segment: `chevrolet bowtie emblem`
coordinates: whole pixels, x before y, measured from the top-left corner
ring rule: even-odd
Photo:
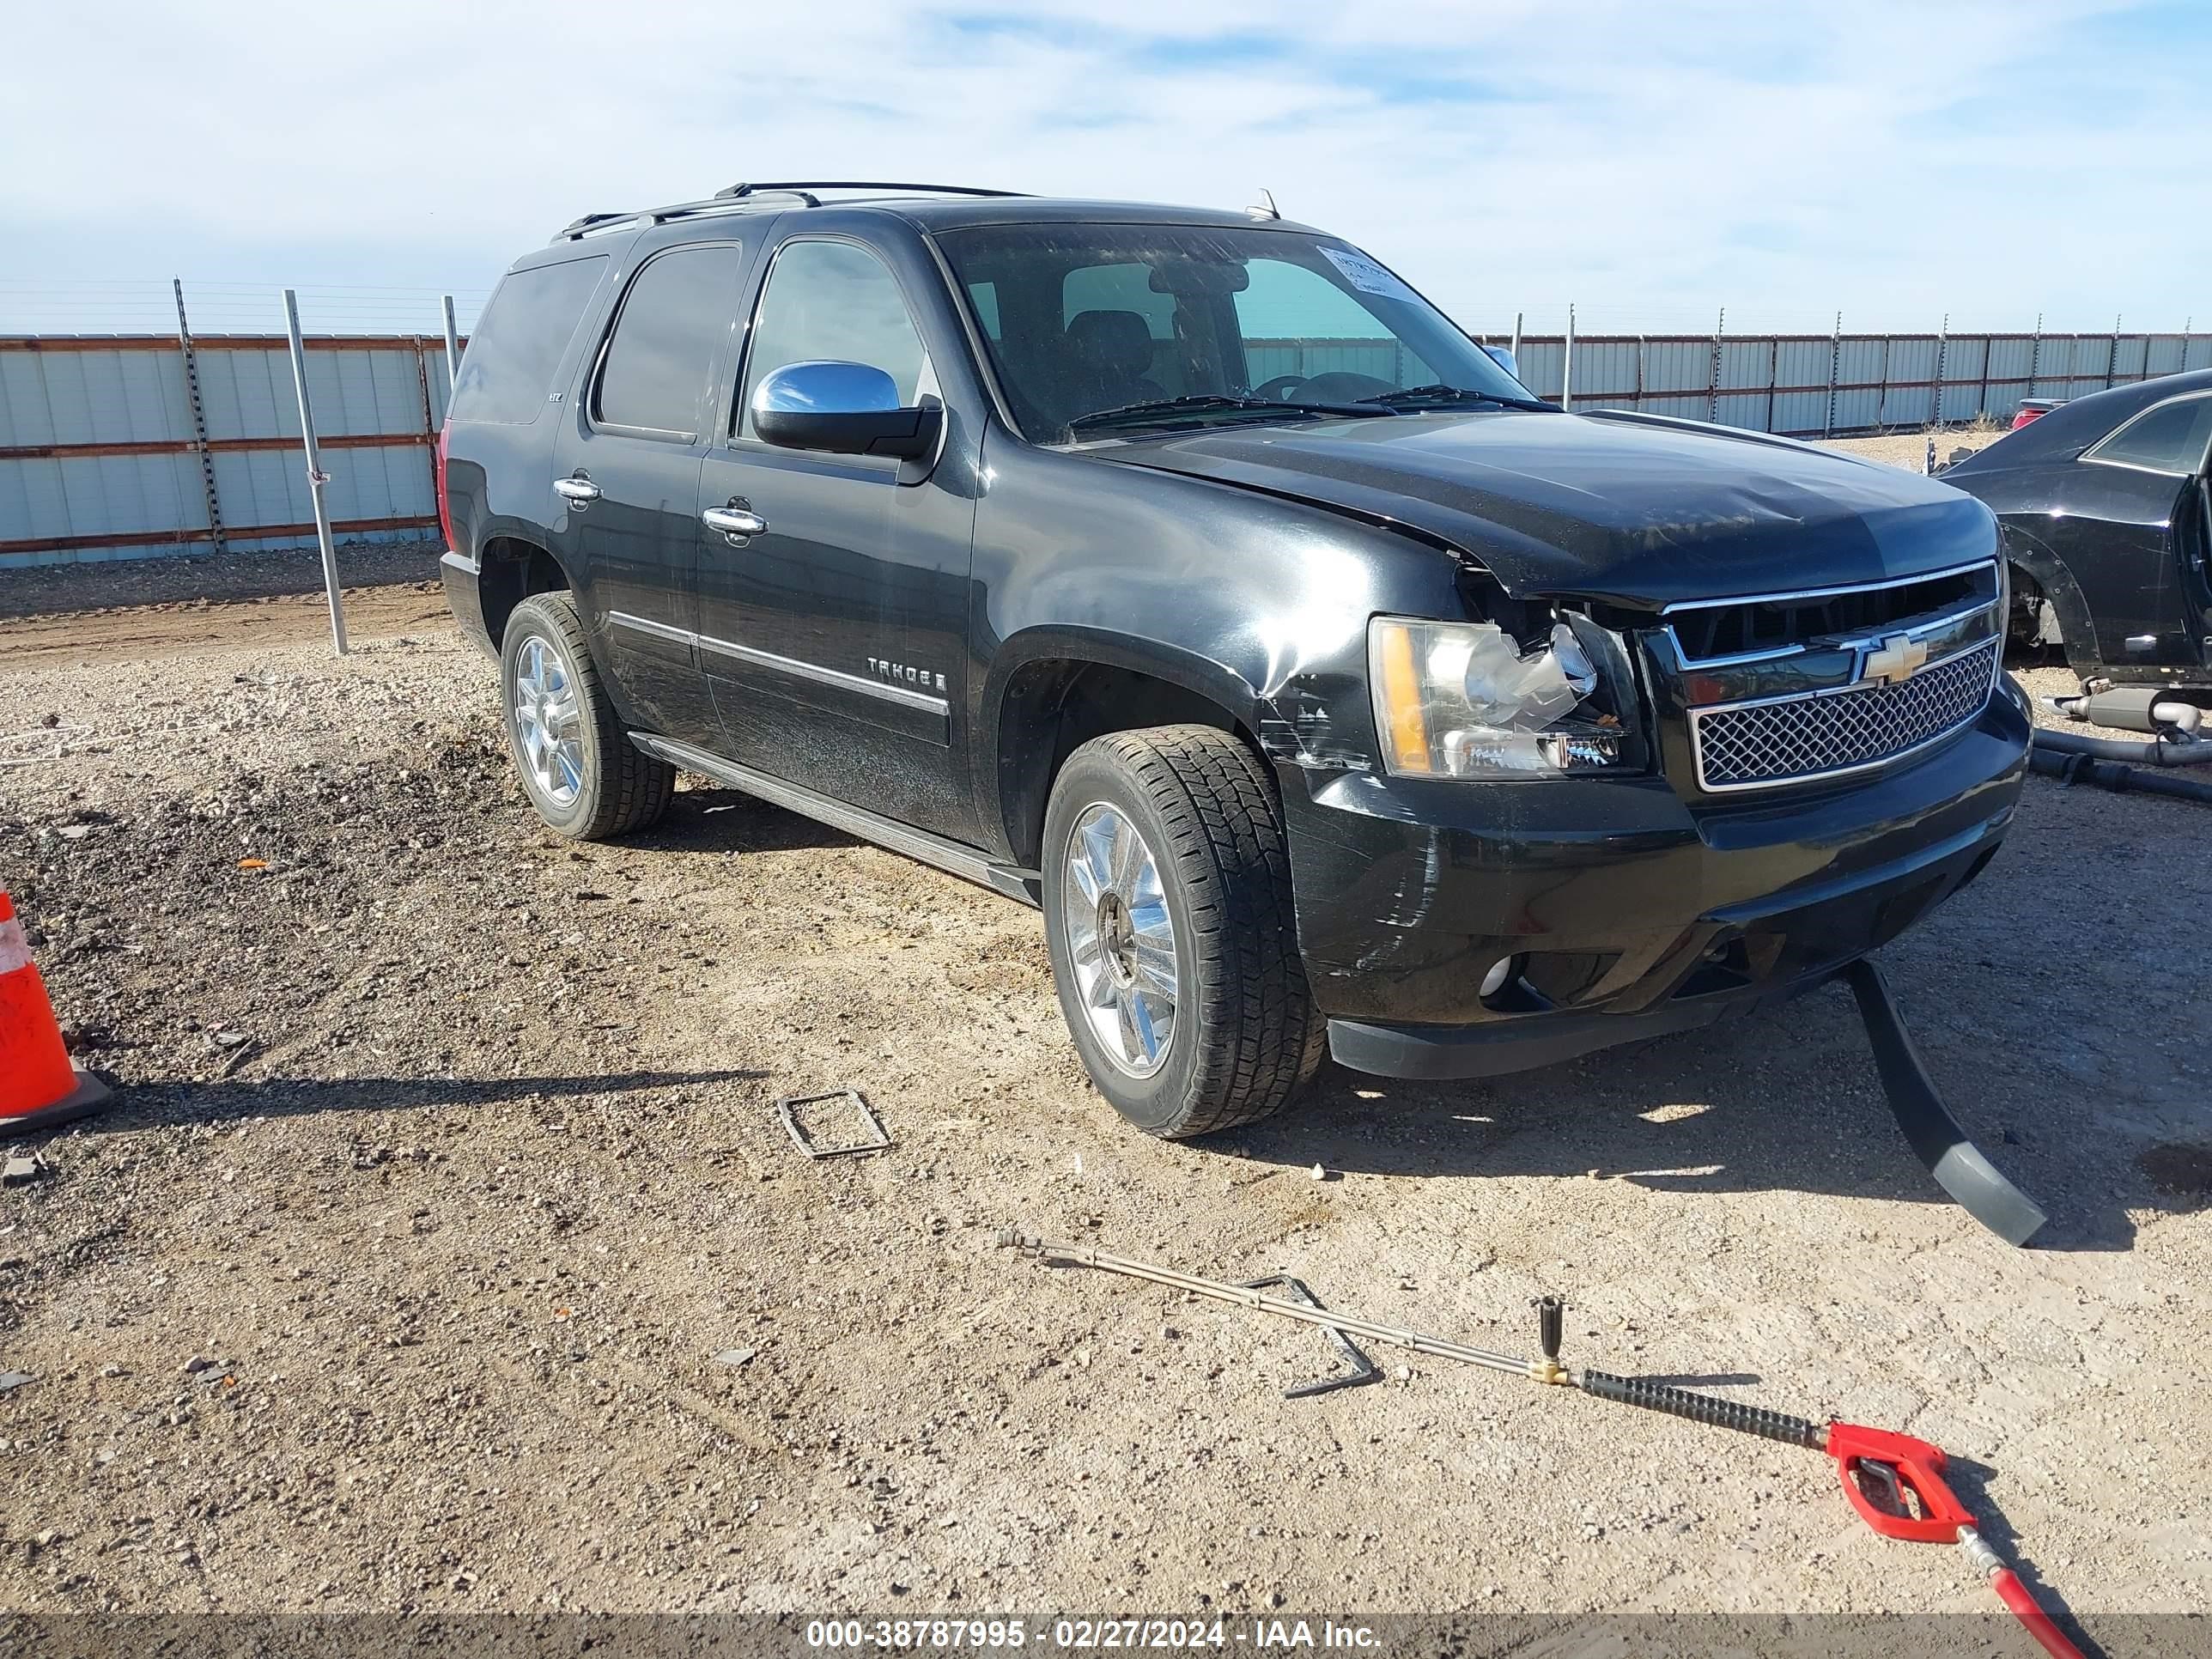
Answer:
[[[1892,635],[1865,652],[1861,677],[1864,682],[1893,684],[1907,679],[1925,664],[1929,656],[1928,646],[1904,633]]]

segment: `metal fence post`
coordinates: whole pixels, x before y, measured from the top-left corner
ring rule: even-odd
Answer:
[[[1832,437],[1834,430],[1840,356],[1841,326],[1841,310],[1837,313],[1832,340],[1831,363],[1827,392],[1826,410],[1823,436]]]
[[[1562,410],[1571,410],[1571,379],[1575,337],[1575,307],[1571,302],[1567,317],[1563,361],[1563,380],[1560,403]]]
[[[2106,388],[2110,388],[2115,382],[2118,349],[2120,340],[2121,324],[2123,313],[2116,313],[2115,320],[2108,355],[2107,372],[2105,380]]]
[[[1770,358],[1765,413],[1762,429],[1770,433],[1773,432],[1778,372],[1779,338],[1778,335],[1770,339]]]
[[[1929,424],[1939,427],[1942,424],[1942,399],[1948,345],[1948,315],[1946,312],[1940,327],[1935,369]]]
[[[1708,423],[1717,423],[1717,410],[1725,318],[1724,306],[1718,313],[1716,329],[1712,340],[1709,380]]]
[[[1637,337],[1635,390],[1632,407],[1640,411],[1645,396],[1647,340],[1645,336],[1640,333]]]
[[[460,355],[456,324],[454,303],[452,295],[441,295],[441,307],[448,378],[449,397],[457,387]]]
[[[334,547],[323,490],[329,478],[320,469],[307,374],[307,364],[295,290],[285,289],[283,294],[291,363],[294,371],[313,513],[325,584],[334,651],[339,657],[349,653]]]
[[[1516,311],[1512,333],[1510,350],[1517,366],[1522,343],[1523,313]]]
[[[2033,342],[2028,389],[2026,397],[2035,398],[2039,392],[2039,368],[2043,333],[2043,313],[2039,313]]]
[[[193,339],[191,334],[180,278],[172,278],[178,322],[178,334],[194,445],[199,459],[212,551],[220,555],[228,550],[221,513],[216,471],[209,441]]]

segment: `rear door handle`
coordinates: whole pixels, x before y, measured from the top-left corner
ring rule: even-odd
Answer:
[[[586,476],[557,478],[553,484],[556,493],[569,501],[581,505],[599,499],[603,492]]]
[[[745,539],[765,532],[769,527],[766,520],[745,507],[733,505],[702,510],[700,517],[708,526],[721,533],[734,544],[742,544]]]

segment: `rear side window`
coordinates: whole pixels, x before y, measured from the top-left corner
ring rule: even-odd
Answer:
[[[453,394],[452,413],[455,420],[526,425],[534,421],[547,402],[553,376],[607,264],[605,255],[512,271],[499,285],[467,345]]]
[[[2212,397],[2202,397],[2168,403],[2144,411],[2088,452],[2084,459],[2180,475],[2194,473],[2205,459],[2209,438],[2212,440]]]
[[[699,410],[720,349],[736,319],[743,265],[741,247],[732,244],[674,250],[648,261],[629,287],[599,371],[592,415],[599,423],[692,440],[697,435]]]

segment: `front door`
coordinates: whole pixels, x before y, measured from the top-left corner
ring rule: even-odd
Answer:
[[[615,312],[610,331],[588,362],[574,405],[556,450],[554,521],[574,571],[581,571],[592,634],[605,653],[623,718],[635,726],[694,743],[715,743],[719,729],[691,641],[697,606],[696,496],[716,368],[732,331],[742,295],[743,254],[737,242],[672,248],[642,264]]]
[[[974,514],[973,492],[951,482],[964,467],[778,449],[751,434],[750,388],[772,369],[813,359],[862,362],[890,374],[906,404],[939,393],[929,354],[897,278],[878,253],[854,240],[808,234],[787,240],[774,257],[757,307],[726,437],[705,454],[698,488],[700,659],[724,727],[723,750],[739,763],[902,822],[964,841],[976,836],[971,792],[955,757],[965,684],[967,588]],[[948,444],[973,441],[974,423],[948,421]]]
[[[2212,393],[2154,404],[2089,449],[2070,467],[2064,516],[2055,516],[2038,529],[2081,587],[2096,629],[2098,656],[2112,665],[2172,664],[2197,660],[2201,611],[2194,601],[2188,542],[2195,529],[2194,477],[2202,471],[2212,431]]]

